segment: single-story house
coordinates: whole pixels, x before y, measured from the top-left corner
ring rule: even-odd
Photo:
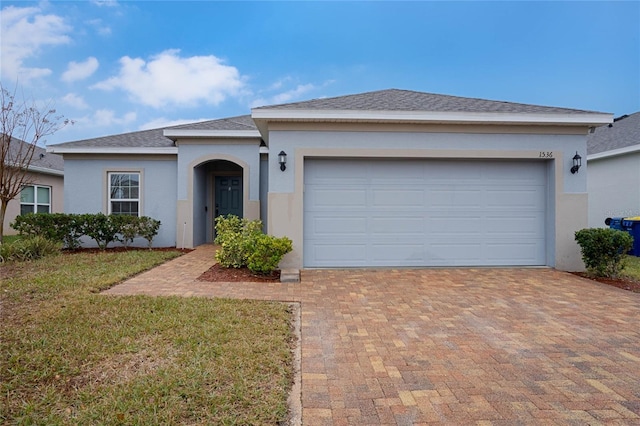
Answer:
[[[573,232],[587,226],[587,179],[583,169],[576,168],[577,157],[586,157],[586,136],[590,128],[611,122],[612,116],[606,113],[441,95],[405,90],[387,90],[254,108],[249,115],[77,141],[50,146],[48,151],[64,155],[65,162],[65,210],[70,213],[95,212],[148,215],[163,222],[155,243],[160,246],[193,247],[213,240],[214,216],[232,213],[251,219],[262,219],[269,234],[292,238],[294,249],[281,261],[281,268],[408,266],[479,266],[546,265],[563,270],[581,270],[583,266]]]
[[[19,215],[31,212],[50,213],[60,213],[64,211],[63,205],[64,165],[63,156],[48,152],[43,148],[35,145],[32,159],[27,169],[26,182],[21,191],[20,195],[8,203],[4,221],[4,235],[13,235],[17,233],[9,225]],[[9,145],[10,152],[5,160],[5,167],[10,167],[12,160],[19,153],[22,144],[23,148],[22,152],[26,152],[26,142],[14,137]]]
[[[605,219],[609,217],[631,217],[640,216],[640,111],[614,119],[613,123],[596,128],[587,138],[587,157],[588,171],[587,188],[589,196],[589,227],[605,227]]]

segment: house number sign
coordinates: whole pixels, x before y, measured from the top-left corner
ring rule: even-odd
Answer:
[[[539,158],[553,158],[553,152],[549,151],[540,151],[539,154]]]

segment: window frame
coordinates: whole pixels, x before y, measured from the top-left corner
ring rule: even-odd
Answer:
[[[135,170],[127,169],[125,170],[110,170],[106,171],[106,210],[107,214],[122,215],[129,215],[126,213],[114,213],[112,207],[113,202],[137,202],[137,213],[135,216],[139,217],[143,216],[142,209],[142,184],[143,174],[141,170]],[[137,198],[112,198],[112,175],[137,175],[138,181],[138,194]]]
[[[20,194],[20,215],[31,213],[39,213],[38,207],[43,206],[47,206],[47,212],[40,212],[50,214],[52,211],[52,197],[53,191],[51,185],[42,185],[34,183],[32,184],[26,184],[22,186]],[[22,191],[27,187],[33,188],[33,202],[23,202],[22,197]],[[48,203],[38,202],[38,189],[46,189],[48,192]],[[31,211],[23,214],[23,206],[31,206]]]

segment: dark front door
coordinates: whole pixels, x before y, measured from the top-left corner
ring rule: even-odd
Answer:
[[[215,216],[232,214],[242,218],[243,215],[242,176],[215,176]]]

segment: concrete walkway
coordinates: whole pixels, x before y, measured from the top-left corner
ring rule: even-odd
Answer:
[[[261,283],[208,283],[194,280],[212,264],[213,247],[205,246],[108,290],[109,294],[175,295],[297,301],[301,303],[302,420],[304,425],[527,424],[640,424],[640,294],[628,292],[549,269],[303,270],[301,284]]]

